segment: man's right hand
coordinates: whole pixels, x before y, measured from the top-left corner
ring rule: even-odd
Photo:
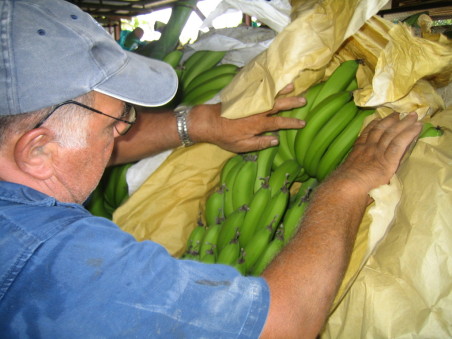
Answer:
[[[361,134],[344,162],[332,175],[334,177],[340,177],[352,179],[355,187],[360,187],[367,192],[382,185],[387,184],[398,168],[401,160],[412,143],[419,134],[422,128],[422,124],[418,122],[416,113],[411,113],[401,119],[399,113],[394,113],[382,119],[378,119],[371,121]]]
[[[422,126],[417,120],[417,115],[413,113],[400,120],[399,114],[393,114],[383,119],[371,122],[364,130],[344,163],[321,184],[315,190],[296,235],[262,274],[270,288],[270,310],[261,338],[316,338],[320,332],[325,323],[349,262],[358,230],[367,205],[371,201],[368,194],[370,190],[388,182],[396,171],[403,156],[413,141],[420,133]]]

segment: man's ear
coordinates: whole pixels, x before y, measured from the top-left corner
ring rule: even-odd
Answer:
[[[20,137],[16,143],[14,151],[14,156],[17,166],[24,172],[38,179],[43,180],[47,179],[53,175],[53,158],[56,154],[58,145],[54,142],[54,133],[50,130],[44,127],[40,127],[29,131]]]

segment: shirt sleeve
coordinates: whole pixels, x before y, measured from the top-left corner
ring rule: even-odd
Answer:
[[[269,305],[269,289],[264,279],[256,277],[244,277],[233,268],[225,265],[205,264],[189,260],[182,260],[171,257],[163,247],[150,241],[138,242],[106,219],[91,217],[74,223],[42,245],[33,256],[10,293],[15,296],[14,302],[17,308],[9,320],[13,326],[23,326],[30,320],[41,337],[92,338],[259,338],[267,316]]]

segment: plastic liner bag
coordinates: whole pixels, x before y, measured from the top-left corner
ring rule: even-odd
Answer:
[[[213,190],[219,181],[218,174],[224,163],[234,154],[223,150],[214,145],[204,144],[199,144],[186,148],[179,148],[173,151],[163,162],[123,204],[113,213],[113,220],[125,231],[132,234],[138,240],[152,240],[164,246],[171,255],[178,257],[183,253],[189,235],[197,223],[206,195]]]
[[[329,319],[321,338],[452,338],[452,211],[452,106],[448,109],[435,114],[429,121],[436,125],[442,126],[444,130],[443,136],[420,139],[398,172],[397,176],[399,183],[403,188],[395,217],[384,238],[360,271],[350,288]],[[364,246],[365,239],[358,238],[356,247]]]
[[[239,27],[218,29],[213,29],[206,33],[201,34],[195,42],[185,46],[184,50],[183,61],[190,57],[195,51],[204,50],[227,51],[221,62],[222,63],[231,63],[241,67],[245,65],[251,60],[261,53],[266,50],[276,36],[276,32],[268,28],[240,26]]]
[[[451,267],[450,254],[451,247],[449,222],[452,218],[450,210],[450,153],[450,110],[440,113],[444,108],[444,102],[434,86],[445,86],[451,79],[452,55],[449,43],[410,36],[409,29],[401,24],[395,25],[374,15],[386,1],[345,1],[325,0],[320,2],[314,1],[293,2],[293,20],[273,41],[269,48],[249,63],[225,90],[222,95],[225,117],[238,118],[246,112],[251,114],[264,111],[272,107],[276,93],[289,82],[295,82],[295,94],[301,93],[314,83],[328,76],[341,61],[356,57],[366,61],[357,74],[360,90],[355,92],[355,101],[362,106],[379,104],[378,115],[384,116],[393,110],[404,112],[415,110],[425,120],[449,117],[439,122],[447,127],[444,136],[435,140],[420,140],[413,149],[412,156],[429,143],[439,142],[437,148],[427,148],[421,157],[430,164],[422,175],[416,175],[422,166],[407,156],[402,167],[390,183],[370,192],[376,201],[368,209],[361,224],[349,267],[333,306],[331,316],[322,335],[327,338],[396,337],[397,328],[401,327],[408,337],[423,332],[430,333],[450,330],[451,291],[449,287]],[[225,161],[233,155],[212,145],[200,144],[189,148],[176,150],[114,214],[114,221],[141,240],[150,239],[160,243],[176,256],[184,250],[187,238],[203,210],[206,198],[219,181],[219,173]],[[415,235],[412,223],[401,234],[397,223],[405,216],[413,215],[411,222],[420,225],[434,225]],[[410,277],[434,276],[429,288]],[[410,205],[404,203],[408,193],[423,198]],[[400,283],[400,291],[385,294],[384,289],[395,291]],[[438,198],[425,199],[424,192],[430,192],[429,196]],[[407,257],[405,263],[396,253]],[[426,261],[418,256],[427,253]],[[419,247],[427,250],[417,252]],[[418,180],[425,180],[420,186]]]
[[[209,15],[203,23],[202,28],[211,26],[214,19],[230,10],[238,10],[251,16],[255,17],[260,21],[272,29],[277,32],[281,32],[290,21],[291,6],[288,0],[270,0],[272,1],[264,0],[223,0]]]

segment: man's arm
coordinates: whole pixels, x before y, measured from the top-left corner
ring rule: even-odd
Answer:
[[[420,133],[421,127],[416,114],[411,114],[399,121],[399,114],[394,114],[384,119],[372,122],[363,132],[345,162],[323,183],[317,188],[297,234],[284,250],[272,263],[263,274],[270,287],[271,295],[270,310],[262,337],[281,338],[315,338],[323,326],[348,264],[359,225],[366,207],[371,201],[368,194],[371,189],[387,183],[398,168],[400,160],[415,137]]]
[[[221,117],[221,104],[195,106],[191,111],[188,117],[188,132],[191,139],[197,143],[205,142],[215,144],[226,150],[237,153],[263,149],[276,144],[278,139],[276,135],[262,135],[263,133],[281,129],[300,128],[304,126],[304,121],[297,119],[280,117],[274,114],[280,111],[302,106],[305,102],[304,98],[293,97],[280,97],[275,100],[275,104],[272,110],[240,119],[229,119]],[[116,138],[115,145],[110,164],[117,164],[135,161],[181,145],[177,130],[176,119],[172,110],[155,110],[142,112],[138,116],[137,122],[125,136]],[[278,94],[284,94],[293,90],[293,86],[289,85]]]

